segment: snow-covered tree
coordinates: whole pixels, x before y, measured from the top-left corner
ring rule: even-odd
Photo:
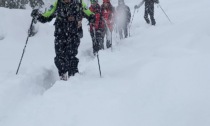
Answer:
[[[11,8],[20,9],[24,9],[26,4],[28,4],[33,8],[37,7],[38,5],[38,7],[44,4],[45,3],[41,0],[0,0],[0,7],[5,7],[9,8],[13,9]]]

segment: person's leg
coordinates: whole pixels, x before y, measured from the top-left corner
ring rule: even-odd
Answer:
[[[154,25],[156,24],[156,22],[154,18],[154,2],[151,2],[149,6],[149,13],[151,21],[151,24]]]
[[[66,54],[68,58],[68,74],[69,76],[73,76],[77,73],[79,72],[78,67],[79,60],[76,56],[78,53],[78,48],[80,44],[80,39],[78,35],[73,35],[75,34],[71,35],[70,35],[68,39],[68,44]]]
[[[102,34],[104,34],[102,30],[97,30],[96,33],[96,39],[98,46],[99,51],[100,50],[104,49],[104,44],[103,46],[104,40],[104,35]]]
[[[106,30],[104,29],[100,29],[101,33],[101,39],[100,43],[101,49],[104,49],[104,40],[106,32]]]
[[[144,18],[147,24],[151,23],[150,22],[148,16],[149,5],[148,2],[145,2],[145,9]]]
[[[67,44],[65,37],[61,35],[60,36],[56,36],[55,39],[55,49],[56,57],[54,58],[54,62],[58,70],[59,75],[60,77],[64,75],[67,71],[67,67],[66,65],[68,61],[67,60],[66,55],[65,57],[66,47],[66,42]]]
[[[120,40],[121,39],[123,39],[123,31],[121,27],[118,27],[119,31]]]
[[[126,39],[128,36],[128,25],[125,25],[124,28],[124,35]]]
[[[97,51],[96,48],[96,41],[95,36],[93,31],[91,31],[90,34],[92,39],[92,43],[93,53],[95,55]]]
[[[106,29],[106,47],[109,48],[111,47],[111,34],[107,28]]]

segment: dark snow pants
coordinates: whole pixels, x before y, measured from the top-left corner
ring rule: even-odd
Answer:
[[[149,14],[150,18],[152,25],[155,25],[156,23],[154,17],[154,2],[151,1],[147,2],[146,0],[145,5],[145,10],[144,17],[147,23],[150,23],[148,16]]]
[[[120,26],[118,27],[119,31],[120,39],[127,38],[128,36],[128,25],[125,25],[121,27]],[[124,35],[123,36],[123,34],[124,34]]]
[[[76,34],[64,35],[66,34],[60,34],[55,37],[55,49],[56,57],[54,59],[55,64],[58,69],[59,75],[60,76],[61,76],[67,72],[69,76],[73,76],[74,74],[78,72],[78,66],[79,60],[76,56],[78,52],[78,48],[80,43],[80,39],[78,35]]]
[[[103,33],[104,37],[106,34],[106,47],[109,48],[112,46],[111,40],[112,38],[112,32],[107,28],[105,28],[105,31]]]
[[[100,50],[104,49],[104,33],[103,32],[105,31],[101,30],[96,30],[94,35],[94,31],[92,31],[90,32],[92,40],[93,46],[93,53],[95,54]]]

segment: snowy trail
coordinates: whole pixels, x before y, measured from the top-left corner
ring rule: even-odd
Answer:
[[[39,33],[35,36],[30,38],[20,71],[18,76],[15,75],[16,70],[23,47],[25,42],[27,30],[30,23],[30,11],[16,10],[11,10],[0,8],[0,17],[6,17],[0,20],[0,35],[4,34],[4,39],[0,41],[0,126],[67,126],[108,126],[141,126],[210,126],[210,92],[210,53],[209,49],[210,31],[208,21],[210,17],[205,14],[209,11],[208,7],[210,3],[209,0],[197,1],[188,0],[184,1],[180,0],[174,0],[170,1],[162,0],[161,5],[174,23],[171,25],[161,10],[156,7],[155,15],[157,23],[155,27],[146,24],[143,18],[143,13],[144,7],[140,8],[139,12],[135,15],[132,27],[131,37],[121,41],[114,40],[114,51],[106,50],[100,52],[100,58],[103,78],[99,78],[97,59],[92,56],[91,41],[86,20],[83,21],[84,35],[79,50],[78,58],[80,58],[79,69],[82,74],[78,74],[66,82],[58,81],[57,70],[53,63],[54,53],[54,39],[53,34],[54,28],[51,23],[47,24],[39,24]],[[131,1],[125,0],[131,8],[138,3],[138,0]],[[113,1],[116,6],[117,1]]]

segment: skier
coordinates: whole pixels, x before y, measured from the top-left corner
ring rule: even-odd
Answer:
[[[94,17],[95,19],[94,23],[90,23],[90,33],[92,38],[93,46],[93,50],[94,56],[99,50],[104,49],[104,23],[102,19],[101,10],[101,8],[99,4],[98,5],[98,0],[91,0],[91,6],[89,7],[90,11],[94,13]]]
[[[92,12],[91,11],[87,6],[84,1],[85,0],[77,0],[81,2],[79,3],[82,3],[81,8],[82,6],[83,14],[83,18],[84,16],[87,20],[88,18],[88,21],[91,23],[95,22],[95,14]],[[82,25],[78,30],[78,34],[81,39],[83,36],[83,32]]]
[[[139,5],[135,5],[134,9],[135,8],[136,9],[140,8],[140,7],[144,2],[145,4],[145,9],[144,18],[147,24],[150,24],[150,20],[151,20],[151,24],[154,25],[156,24],[156,22],[154,18],[154,3],[158,4],[159,2],[159,0],[143,0]],[[150,19],[149,21],[148,15],[150,15]]]
[[[128,26],[130,22],[131,16],[130,8],[126,5],[125,6],[124,0],[118,0],[118,5],[116,9],[116,22],[118,30],[120,37],[120,39],[123,39],[123,31],[124,33],[124,38],[127,38],[128,36]]]
[[[111,5],[110,0],[103,0],[103,4],[101,6],[102,19],[103,19],[105,24],[106,24],[107,27],[105,28],[106,40],[106,47],[109,48],[112,46],[111,43],[110,34],[112,34],[113,29],[114,19],[113,17],[115,12],[115,8]],[[110,31],[111,33],[108,32]]]
[[[80,71],[78,71],[78,66],[79,60],[76,56],[78,52],[78,48],[80,44],[80,39],[79,32],[78,32],[82,25],[81,22],[84,13],[83,11],[82,4],[73,0],[57,0],[51,9],[42,14],[41,15],[37,9],[36,9],[32,11],[31,16],[36,19],[42,23],[45,23],[50,21],[54,18],[56,18],[54,25],[55,25],[55,30],[54,34],[55,38],[55,50],[56,56],[54,59],[55,64],[58,69],[58,72],[61,80],[66,80],[71,76],[73,76]]]

